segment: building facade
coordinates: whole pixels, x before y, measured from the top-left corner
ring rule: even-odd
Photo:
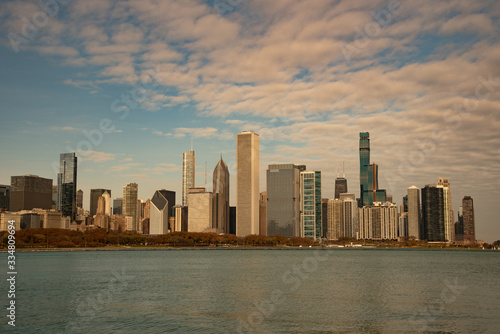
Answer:
[[[300,174],[300,236],[314,240],[320,240],[322,233],[322,207],[321,184],[321,171],[302,171]]]
[[[228,167],[221,157],[214,170],[213,175],[213,192],[214,196],[213,201],[214,225],[213,227],[220,233],[229,233],[229,216],[230,184],[230,176]]]
[[[182,206],[188,206],[188,193],[189,189],[195,187],[195,153],[193,149],[183,154],[182,167]]]
[[[359,146],[360,168],[360,197],[359,206],[371,206],[375,202],[386,202],[386,191],[383,189],[379,189],[378,178],[378,165],[374,163],[370,165],[370,137],[368,132],[361,132],[360,135]]]
[[[469,244],[475,244],[475,219],[473,201],[472,197],[466,196],[462,199],[463,221],[463,239],[464,243]]]
[[[455,238],[454,237],[454,216],[452,208],[452,201],[450,184],[449,179],[445,178],[438,178],[438,185],[443,187],[443,194],[444,210],[445,232],[445,239],[450,242],[454,242]]]
[[[34,175],[26,175],[24,176],[12,176],[11,180],[9,206],[11,211],[30,210],[35,208],[46,209],[52,209],[52,179],[41,178],[41,177]]]
[[[277,235],[281,235],[288,238],[296,236],[300,236],[300,172],[305,170],[305,166],[301,165],[287,164],[270,164],[266,172],[267,196],[267,235],[272,236]]]
[[[60,156],[60,171],[58,175],[58,204],[57,209],[61,212],[63,216],[72,218],[70,219],[75,221],[77,210],[76,202],[77,180],[77,160],[76,153],[62,153]]]
[[[130,223],[127,219],[127,225],[126,230],[138,231],[138,222],[137,218],[138,210],[137,212],[138,207],[137,203],[138,199],[138,183],[130,183],[123,187],[123,190],[122,214],[125,216],[131,217]]]
[[[444,200],[444,191],[443,186],[427,185],[421,190],[422,204],[422,234],[421,239],[429,241],[439,241],[444,242],[446,241],[445,230]]]
[[[107,189],[97,188],[99,189],[91,189],[90,192],[90,210],[89,212],[90,216],[94,216],[97,212],[98,200],[106,191],[108,193],[111,198],[111,190]]]
[[[236,162],[237,166],[236,203],[236,235],[242,237],[259,233],[259,149],[259,135],[250,131],[247,131],[237,134],[237,145],[236,152],[237,160]]]
[[[196,188],[191,188],[188,193],[188,201],[189,205],[188,210],[188,232],[216,232],[213,226],[213,192],[207,192],[204,187],[198,187]]]
[[[418,239],[422,239],[422,221],[421,216],[420,193],[420,189],[415,186],[410,186],[407,191],[407,203],[406,205],[408,214],[407,216],[408,232],[406,236],[413,237],[418,240]]]

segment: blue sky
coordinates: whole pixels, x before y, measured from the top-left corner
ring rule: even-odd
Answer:
[[[242,130],[253,130],[261,135],[261,191],[265,191],[265,170],[270,163],[289,162],[307,165],[310,170],[323,170],[323,197],[332,198],[337,164],[345,161],[349,190],[359,195],[358,132],[371,132],[372,161],[380,165],[379,180],[399,205],[408,187],[437,183],[438,177],[450,177],[455,214],[464,195],[471,195],[475,202],[477,239],[500,240],[497,207],[500,197],[500,101],[500,45],[498,40],[500,7],[497,1],[364,1],[222,0],[218,2],[197,0],[139,1],[74,1],[49,2],[46,11],[35,1],[4,1],[0,6],[0,94],[1,184],[9,184],[11,175],[33,174],[56,179],[53,163],[69,148],[78,149],[80,159],[78,185],[84,192],[84,206],[88,208],[90,188],[111,188],[113,198],[120,197],[124,184],[138,182],[140,199],[150,198],[156,189],[164,188],[177,191],[180,202],[182,152],[188,151],[193,136],[197,167],[196,186],[205,184],[205,161],[208,168],[208,187],[211,191],[211,174],[221,154],[230,167],[233,195],[235,182],[235,135]],[[89,147],[84,132],[96,132],[102,120],[109,120],[111,129]],[[129,106],[122,102],[129,96]]]

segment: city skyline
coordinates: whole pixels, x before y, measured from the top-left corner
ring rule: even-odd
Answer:
[[[500,169],[497,161],[500,88],[499,45],[497,35],[499,10],[496,2],[466,3],[401,2],[375,35],[357,34],[389,9],[384,1],[330,3],[326,1],[307,7],[287,1],[276,1],[272,7],[259,2],[241,3],[223,16],[207,1],[164,2],[160,7],[130,3],[115,7],[106,1],[88,1],[85,6],[77,1],[68,3],[15,52],[6,34],[0,37],[2,117],[0,138],[9,144],[1,148],[6,161],[0,168],[0,184],[9,184],[10,176],[32,174],[51,179],[57,185],[58,154],[78,151],[78,187],[84,191],[84,207],[88,210],[90,189],[105,188],[119,195],[124,184],[139,183],[139,198],[145,199],[161,188],[175,191],[180,204],[182,153],[189,150],[189,138],[193,135],[198,164],[196,180],[203,180],[205,162],[213,167],[223,153],[231,175],[231,204],[235,205],[236,183],[236,133],[249,129],[261,135],[260,191],[265,191],[265,171],[270,163],[305,164],[310,170],[322,170],[323,198],[333,198],[335,164],[345,161],[346,175],[351,191],[359,185],[358,133],[365,130],[371,134],[371,161],[380,166],[379,184],[399,205],[411,184],[421,188],[443,176],[450,180],[455,220],[461,199],[465,196],[473,197],[477,239],[500,240],[496,204],[500,196]],[[35,2],[7,2],[1,26],[5,31],[22,35],[22,17],[30,18],[41,9]],[[143,77],[150,77],[147,98],[137,101],[131,98],[134,89],[144,87]],[[129,10],[132,16],[120,17],[120,9]],[[123,101],[122,95],[130,97],[130,106]]]

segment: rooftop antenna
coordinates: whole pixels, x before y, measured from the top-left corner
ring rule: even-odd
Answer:
[[[193,136],[191,136],[191,151],[193,151]]]
[[[339,170],[338,161],[337,164],[337,180],[339,177]]]
[[[207,186],[207,162],[205,162],[205,189]]]
[[[345,178],[345,161],[343,161],[343,178]]]

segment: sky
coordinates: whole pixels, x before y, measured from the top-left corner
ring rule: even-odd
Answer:
[[[322,197],[332,199],[337,167],[344,162],[349,191],[359,196],[359,132],[370,131],[372,162],[379,164],[379,183],[400,205],[408,187],[437,183],[439,176],[450,179],[455,220],[463,197],[469,194],[474,200],[477,239],[489,242],[500,239],[498,208],[500,197],[500,49],[499,37],[500,5],[499,1],[450,0],[446,1],[308,0],[163,0],[84,0],[4,1],[0,4],[0,184],[9,184],[12,175],[33,174],[57,180],[59,153],[76,151],[79,158],[77,186],[84,191],[84,208],[89,209],[90,188],[111,188],[113,198],[121,197],[122,187],[131,182],[139,183],[139,197],[145,201],[158,189],[175,190],[180,203],[182,155],[193,143],[196,154],[196,186],[205,186],[211,191],[213,169],[222,154],[231,172],[231,205],[235,205],[236,134],[246,129],[260,134],[260,191],[265,191],[267,165],[274,163],[306,164],[308,170],[322,170]]]

